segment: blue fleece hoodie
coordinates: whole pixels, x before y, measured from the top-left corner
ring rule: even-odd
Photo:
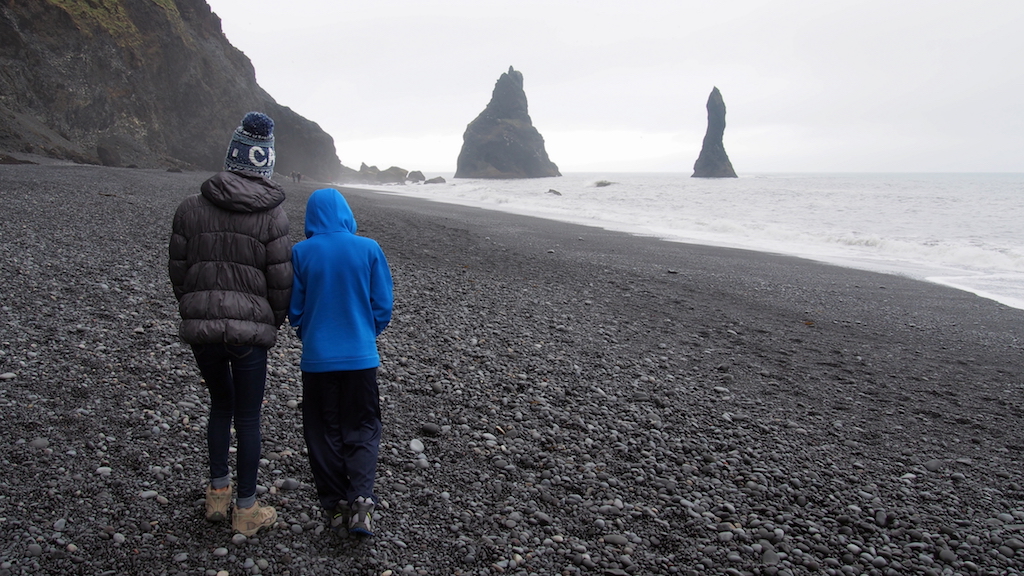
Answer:
[[[307,239],[295,245],[292,254],[294,279],[288,319],[303,342],[300,370],[308,372],[326,372],[368,369],[379,366],[380,360],[376,345],[376,338],[390,322],[393,304],[393,286],[391,274],[383,252],[375,240],[355,235],[357,228],[353,213],[341,193],[335,189],[319,189],[311,195],[306,206],[305,233]]]

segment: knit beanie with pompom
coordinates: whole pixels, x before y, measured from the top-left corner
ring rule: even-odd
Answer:
[[[225,170],[259,175],[268,178],[272,177],[274,172],[275,157],[273,128],[275,122],[268,116],[259,112],[248,112],[242,120],[241,125],[236,128],[228,148],[224,166]]]

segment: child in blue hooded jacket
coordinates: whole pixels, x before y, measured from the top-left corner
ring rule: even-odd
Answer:
[[[331,518],[331,528],[338,534],[372,535],[371,518],[377,499],[373,491],[382,428],[376,372],[380,361],[375,339],[390,322],[393,305],[393,281],[383,250],[374,240],[356,235],[357,226],[352,212],[343,195],[336,189],[319,189],[308,198],[305,219],[305,240],[293,246],[292,258],[294,279],[288,319],[302,341],[303,427],[312,472],[321,504]]]

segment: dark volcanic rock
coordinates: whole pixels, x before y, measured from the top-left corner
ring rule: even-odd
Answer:
[[[381,184],[399,183],[405,183],[408,173],[408,171],[402,168],[396,166],[392,166],[386,170],[379,172],[378,179]]]
[[[278,103],[257,84],[250,59],[227,42],[219,20],[204,0],[113,0],[105,2],[26,0],[6,3],[0,13],[0,114],[0,150],[32,153],[85,163],[150,167],[194,167],[209,170],[221,170],[227,143],[240,118],[250,110],[261,110],[274,118],[278,172],[297,171],[318,180],[333,180],[342,169],[331,137],[317,125]]]
[[[379,175],[380,171],[376,166],[369,166],[362,162],[358,173],[363,175],[366,177],[370,177],[374,179]]]
[[[134,144],[130,139],[114,134],[108,134],[99,138],[96,147],[96,151],[100,161],[104,166],[119,167],[123,165],[121,152],[123,150],[130,155],[134,150]]]
[[[393,166],[381,171],[376,165],[369,166],[362,162],[358,171],[346,167],[342,167],[342,172],[336,182],[344,184],[368,184],[372,185],[393,184],[403,184],[407,181],[418,182],[424,181],[425,177],[421,171],[409,171],[397,166]]]
[[[467,126],[464,136],[464,143],[458,158],[455,178],[480,178],[507,179],[561,176],[556,165],[548,158],[541,135],[533,125],[528,113],[527,99],[523,87],[523,74],[510,67],[507,73],[503,73],[496,83],[491,99],[483,112]]]
[[[34,164],[36,163],[29,160],[24,160],[10,156],[10,155],[0,153],[0,164]]]
[[[99,143],[97,146],[97,151],[101,164],[108,166],[117,167],[121,165],[120,155],[116,148],[111,148]]]
[[[714,87],[707,102],[708,118],[708,125],[701,152],[694,166],[694,173],[691,177],[706,177],[710,178],[737,177],[723,145],[723,137],[726,124],[725,122],[726,108],[720,92],[717,87]]]

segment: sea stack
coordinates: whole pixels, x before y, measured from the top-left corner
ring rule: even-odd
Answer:
[[[714,87],[707,102],[708,124],[701,152],[695,163],[692,177],[715,178],[737,177],[732,165],[724,148],[723,137],[726,124],[725,120],[726,108],[719,89]]]
[[[543,137],[533,125],[527,110],[527,100],[523,86],[523,74],[510,67],[496,82],[491,99],[484,110],[468,125],[464,135],[464,141],[457,163],[456,178],[514,179],[562,176],[557,167],[549,158],[545,149]]]

